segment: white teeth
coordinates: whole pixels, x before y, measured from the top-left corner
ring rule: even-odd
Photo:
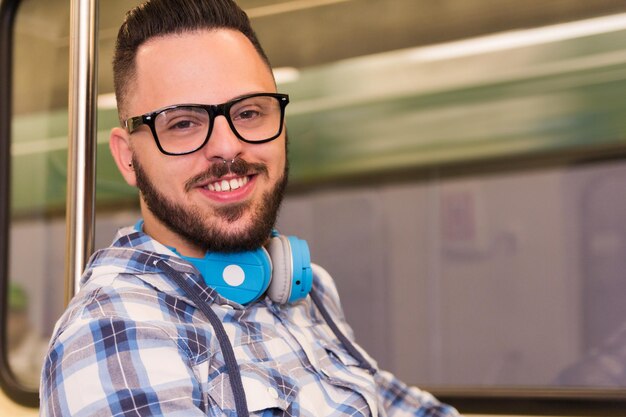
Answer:
[[[248,177],[243,177],[239,178],[235,178],[228,180],[224,180],[209,184],[205,187],[210,191],[225,192],[238,189],[238,188],[242,187],[249,182]]]

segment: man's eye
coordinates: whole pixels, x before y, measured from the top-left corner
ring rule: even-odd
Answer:
[[[170,125],[169,129],[188,129],[193,127],[197,124],[196,123],[190,120],[179,120],[181,121],[176,121]]]
[[[261,116],[261,115],[260,111],[250,109],[246,109],[246,110],[239,111],[234,115],[233,120],[250,120]]]
[[[204,110],[200,110],[184,108],[175,108],[177,109],[168,110],[160,114],[155,121],[155,125],[157,129],[162,131],[166,130],[172,132],[185,132],[194,130],[205,127],[208,123],[208,115]]]
[[[206,123],[204,120],[198,118],[192,117],[178,117],[168,121],[166,128],[167,130],[177,132],[194,131],[205,127]]]

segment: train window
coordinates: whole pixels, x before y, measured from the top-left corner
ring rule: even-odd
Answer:
[[[285,67],[278,87],[292,97],[288,117],[292,187],[281,213],[280,228],[308,238],[314,258],[332,272],[357,339],[387,368],[409,382],[443,395],[465,412],[534,413],[617,415],[623,411],[626,388],[626,310],[620,296],[626,289],[623,275],[626,246],[623,217],[626,207],[626,141],[623,37],[626,33],[626,9],[616,1],[596,10],[583,2],[550,3],[551,12],[520,2],[448,2],[449,8],[399,0],[375,2],[338,2],[327,6],[270,15],[254,1],[243,2],[256,17],[254,23],[274,65]]]
[[[6,338],[6,349],[9,367],[16,384],[26,392],[37,392],[43,359],[53,324],[49,318],[57,316],[63,307],[63,283],[65,181],[67,122],[67,94],[59,94],[57,89],[67,89],[68,47],[68,25],[69,3],[61,1],[40,2],[32,0],[24,0],[20,2],[14,25],[11,129],[10,214]]]

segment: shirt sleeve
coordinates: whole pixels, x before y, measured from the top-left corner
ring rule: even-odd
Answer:
[[[379,371],[376,375],[376,379],[379,396],[388,417],[402,417],[406,416],[425,417],[454,417],[459,416],[458,412],[451,406],[441,403],[432,395],[415,387],[409,387],[390,373],[385,371]]]
[[[206,404],[203,400],[200,385],[187,359],[174,339],[157,326],[119,318],[100,317],[96,319],[75,321],[53,340],[44,364],[41,386],[41,416],[108,416],[112,415],[163,416],[204,416]]]

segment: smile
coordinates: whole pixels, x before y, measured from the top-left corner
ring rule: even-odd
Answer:
[[[229,180],[225,179],[213,182],[208,184],[204,187],[210,191],[223,192],[228,192],[242,187],[249,182],[249,176],[244,176],[246,177],[241,177],[229,179]]]

